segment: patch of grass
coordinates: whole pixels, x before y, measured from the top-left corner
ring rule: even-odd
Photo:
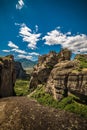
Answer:
[[[58,109],[58,108],[66,110],[77,114],[83,117],[87,118],[87,105],[84,105],[77,102],[75,101],[77,100],[74,100],[78,98],[72,95],[68,96],[69,97],[64,98],[60,101],[57,101],[53,99],[52,95],[49,94],[45,92],[45,88],[41,85],[39,86],[38,87],[32,95],[31,97],[34,98],[40,103],[46,106],[54,107],[54,108]]]
[[[81,54],[78,58],[78,59],[80,62],[80,69],[85,68],[87,68],[87,59],[82,55]]]
[[[17,80],[15,84],[15,87],[14,88],[17,96],[25,96],[29,94],[28,90],[29,88],[29,81],[27,80]]]
[[[35,91],[35,93],[32,93],[34,94],[30,97],[34,98],[40,103],[44,105],[49,106],[56,108],[57,108],[58,104],[58,101],[54,100],[52,96],[49,94],[45,92],[45,88],[41,85],[40,86],[39,85]]]
[[[66,105],[64,109],[74,113],[78,114],[83,117],[87,118],[87,106],[82,104],[80,104],[76,102],[75,102],[70,105],[69,103],[67,106]]]

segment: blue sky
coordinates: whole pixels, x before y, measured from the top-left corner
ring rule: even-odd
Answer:
[[[33,60],[36,60],[39,54],[40,55],[45,54],[52,50],[58,52],[59,52],[61,48],[68,48],[73,51],[72,52],[76,54],[79,53],[87,53],[87,0],[0,0],[0,55],[6,55],[13,54],[15,58],[25,58]]]

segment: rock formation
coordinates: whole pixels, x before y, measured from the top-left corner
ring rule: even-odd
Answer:
[[[46,88],[46,92],[48,92],[53,95],[54,98],[59,100],[66,96],[68,96],[69,93],[72,93],[81,99],[87,101],[87,61],[83,62],[87,55],[77,55],[75,59],[76,60],[70,61],[71,53],[68,49],[64,49],[59,53],[52,52],[48,54],[41,57],[39,57],[39,62],[34,68],[30,82],[30,88],[35,88],[39,85],[37,84],[45,84]]]
[[[36,88],[38,84],[42,84],[46,83],[52,69],[53,69],[54,65],[63,60],[64,61],[65,60],[69,60],[71,55],[71,52],[69,50],[65,49],[63,50],[59,53],[59,54],[53,51],[52,51],[48,54],[47,55],[39,56],[38,63],[34,68],[34,70],[31,77],[30,84],[30,88]]]
[[[47,92],[51,93],[54,97],[56,99],[60,99],[66,96],[68,96],[68,93],[70,93],[74,94],[78,97],[82,99],[83,99],[87,100],[87,71],[78,71],[78,69],[79,63],[75,60],[73,61],[69,61],[63,62],[56,64],[51,72],[47,82],[46,88]]]
[[[30,75],[27,75],[25,70],[23,68],[21,64],[21,63],[16,61],[15,64],[16,76],[17,79],[26,79],[27,77],[28,76]]]
[[[62,50],[61,50],[59,54],[58,55],[58,62],[65,61],[66,60],[70,60],[71,56],[71,51],[66,48]]]
[[[34,68],[34,70],[32,74],[32,76],[30,82],[30,88],[34,87],[35,88],[36,88],[38,84],[42,84],[46,82],[51,71],[54,65],[58,62],[58,58],[57,53],[53,52],[50,52],[49,54],[41,56],[39,56],[38,63]]]
[[[11,54],[10,56],[5,56],[7,57],[0,58],[0,97],[4,97],[13,96],[15,94],[14,90],[14,86],[16,79],[15,67],[14,58]]]

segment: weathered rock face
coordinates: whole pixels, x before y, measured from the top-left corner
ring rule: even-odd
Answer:
[[[36,88],[38,84],[42,84],[46,83],[52,69],[53,69],[54,65],[61,61],[68,60],[69,60],[71,56],[71,52],[69,50],[65,49],[63,50],[59,53],[59,54],[55,52],[53,52],[53,51],[46,55],[40,56],[38,60],[38,64],[34,67],[34,72],[33,70],[32,76],[30,82],[30,88]]]
[[[41,84],[46,83],[46,82],[51,71],[53,67],[58,61],[58,57],[57,53],[53,52],[50,52],[50,53],[46,55],[40,56],[38,60],[38,64],[34,67],[34,72],[33,70],[32,76],[30,82],[30,88],[36,88],[38,84]]]
[[[78,69],[79,63],[75,60],[73,61],[69,61],[63,62],[56,64],[51,72],[47,82],[46,89],[47,91],[53,95],[55,99],[59,99],[63,98],[63,97],[68,95],[68,93],[72,93],[81,98],[81,99],[85,99],[86,101],[87,95],[87,71],[80,71],[79,73]]]
[[[18,79],[25,79],[27,76],[26,72],[23,68],[20,62],[15,62],[16,77]]]
[[[0,97],[6,97],[15,95],[14,89],[14,85],[16,80],[15,65],[13,56],[11,55],[6,57],[0,58]]]
[[[39,57],[39,63],[35,66],[31,79],[30,84],[30,88],[36,88],[38,84],[42,84],[44,83],[46,87],[46,91],[53,95],[54,98],[57,99],[61,100],[63,97],[68,96],[69,93],[71,93],[75,95],[81,99],[85,99],[87,102],[87,67],[86,67],[87,63],[86,59],[84,63],[84,60],[87,56],[87,55],[77,55],[75,59],[76,60],[70,61],[71,53],[71,52],[66,49],[64,49],[58,54],[54,52],[52,52],[47,55],[45,55],[41,57]],[[86,68],[84,68],[85,66]]]
[[[58,55],[59,58],[58,61],[59,62],[67,60],[70,60],[71,56],[71,51],[70,51],[66,48],[61,51],[60,52]]]

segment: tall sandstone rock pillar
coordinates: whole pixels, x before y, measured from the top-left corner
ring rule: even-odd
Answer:
[[[0,58],[0,97],[5,97],[14,96],[15,94],[14,89],[14,85],[16,80],[15,65],[14,58],[11,54],[10,56],[8,56]]]

